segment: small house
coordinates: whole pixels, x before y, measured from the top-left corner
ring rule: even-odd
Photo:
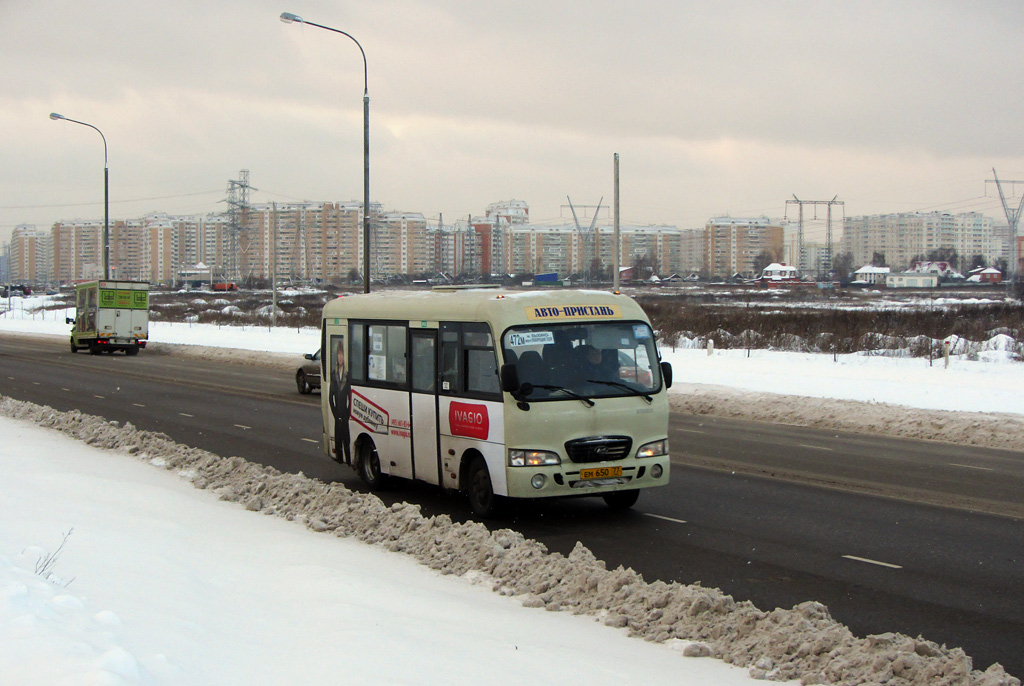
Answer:
[[[885,276],[885,285],[889,288],[934,288],[938,287],[939,281],[939,274],[934,272],[929,273],[911,272],[902,272],[898,273],[891,273]]]
[[[878,267],[870,264],[862,267],[854,272],[854,284],[885,285],[887,276],[890,272],[890,267]]]

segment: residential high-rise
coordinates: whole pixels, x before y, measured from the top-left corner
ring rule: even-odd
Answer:
[[[51,280],[52,266],[52,253],[49,235],[32,225],[21,225],[14,228],[9,248],[8,278],[13,282],[34,286],[47,283]]]
[[[784,228],[781,223],[773,221],[766,217],[754,218],[735,218],[726,216],[713,218],[706,224],[704,240],[704,263],[707,274],[712,277],[727,278],[737,274],[750,278],[756,276],[758,258],[766,255],[773,261],[782,261]]]
[[[1004,255],[1005,245],[991,218],[976,212],[953,214],[940,212],[922,213],[915,212],[849,217],[845,219],[840,249],[853,255],[854,265],[870,264],[876,253],[884,256],[887,265],[900,269],[908,268],[915,259],[941,249],[955,250],[962,259],[969,259],[975,255],[982,255],[990,264]]]

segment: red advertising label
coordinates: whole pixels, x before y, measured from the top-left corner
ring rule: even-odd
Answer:
[[[487,439],[489,431],[489,421],[487,407],[483,405],[452,401],[449,408],[449,421],[452,435],[461,436],[483,440]]]

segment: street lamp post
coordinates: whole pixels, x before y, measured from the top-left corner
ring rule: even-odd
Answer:
[[[52,113],[48,116],[53,120],[61,120],[82,125],[91,128],[100,134],[104,147],[104,220],[103,243],[103,270],[104,280],[110,280],[109,229],[109,177],[108,168],[107,145],[104,134],[97,127],[84,122],[71,119],[57,113]]]
[[[351,39],[360,50],[364,64],[364,94],[363,98],[364,110],[364,208],[363,231],[363,293],[370,293],[370,229],[369,160],[369,105],[367,67],[366,55],[360,43],[351,35],[344,31],[308,21],[294,14],[285,12],[280,15],[280,20],[285,23],[298,23],[305,24],[343,35]]]

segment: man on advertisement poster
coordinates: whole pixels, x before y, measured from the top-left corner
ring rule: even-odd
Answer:
[[[344,336],[331,336],[331,387],[329,397],[329,403],[334,419],[335,458],[351,465],[349,420],[351,412],[351,387],[344,357]]]

